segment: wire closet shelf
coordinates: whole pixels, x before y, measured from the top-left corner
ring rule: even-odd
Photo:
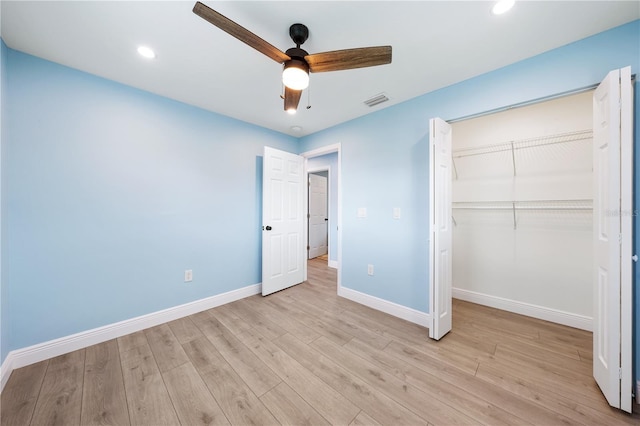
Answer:
[[[510,212],[513,219],[513,227],[517,229],[517,211],[546,212],[550,213],[561,212],[589,213],[593,211],[593,201],[589,199],[554,199],[552,200],[500,200],[452,202],[453,211],[473,210],[490,212],[495,211]],[[469,148],[461,148],[452,151],[452,159],[456,180],[458,176],[455,160],[459,158],[498,153],[511,152],[511,157],[513,168],[513,176],[517,175],[516,151],[572,142],[584,141],[593,139],[593,133],[592,129],[588,129],[539,137],[516,140],[502,143]],[[456,224],[455,218],[452,217],[454,225]]]
[[[539,137],[516,140],[495,144],[476,147],[456,149],[452,151],[452,159],[455,176],[458,180],[458,173],[455,160],[460,158],[506,152],[511,152],[511,157],[513,168],[513,175],[517,175],[516,158],[516,152],[522,150],[573,142],[585,140],[590,140],[594,137],[592,129],[582,130]]]
[[[591,213],[593,210],[593,201],[590,199],[576,199],[574,200],[538,200],[516,201],[488,201],[466,202],[453,202],[452,205],[453,212],[466,210],[485,211],[485,212],[494,211],[511,212],[514,230],[517,229],[517,212],[524,211],[550,213],[560,212]],[[452,216],[453,226],[458,226],[454,216]]]

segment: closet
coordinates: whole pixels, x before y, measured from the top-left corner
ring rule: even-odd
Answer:
[[[573,95],[452,123],[453,145],[452,219],[453,225],[453,297],[590,330],[593,307],[592,265],[593,261],[592,222],[593,176],[592,155],[592,90]]]

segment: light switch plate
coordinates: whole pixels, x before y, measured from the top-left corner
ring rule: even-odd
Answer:
[[[366,218],[367,216],[367,210],[365,207],[361,207],[357,209],[357,217],[360,218]]]
[[[400,219],[401,215],[401,209],[398,207],[394,207],[393,210],[393,219]]]

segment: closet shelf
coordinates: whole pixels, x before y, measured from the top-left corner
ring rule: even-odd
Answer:
[[[510,152],[513,171],[513,176],[517,175],[516,151],[540,147],[585,140],[592,140],[594,132],[590,129],[526,139],[516,140],[498,144],[481,146],[480,147],[464,148],[457,149],[452,151],[452,164],[456,181],[458,178],[458,172],[456,163],[456,159],[467,157],[491,154],[503,152]]]
[[[594,132],[590,129],[577,131],[540,137],[517,140],[496,144],[470,148],[462,148],[453,150],[452,153],[453,158],[458,158],[495,153],[500,152],[505,152],[518,150],[558,144],[592,139]]]
[[[516,201],[495,201],[461,202],[452,202],[452,210],[499,211],[510,212],[513,220],[513,229],[517,230],[517,212],[522,211],[545,212],[591,212],[593,209],[593,200],[589,199],[583,199],[579,200],[538,200]],[[452,214],[452,223],[457,227],[457,222]]]
[[[593,208],[593,203],[591,199],[583,199],[581,200],[537,200],[515,201],[488,201],[466,202],[452,202],[452,208],[459,210],[523,210],[542,211],[547,210],[556,211],[573,210],[582,211],[580,210],[591,211]]]

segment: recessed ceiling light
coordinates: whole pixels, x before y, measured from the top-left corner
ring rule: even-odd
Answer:
[[[298,133],[302,131],[304,129],[300,126],[291,126],[290,129],[292,131]]]
[[[500,0],[496,2],[491,11],[493,15],[500,15],[508,11],[514,6],[515,2],[515,0]]]
[[[137,48],[137,52],[142,56],[148,59],[154,59],[156,56],[155,52],[150,48],[146,46],[140,46]]]

